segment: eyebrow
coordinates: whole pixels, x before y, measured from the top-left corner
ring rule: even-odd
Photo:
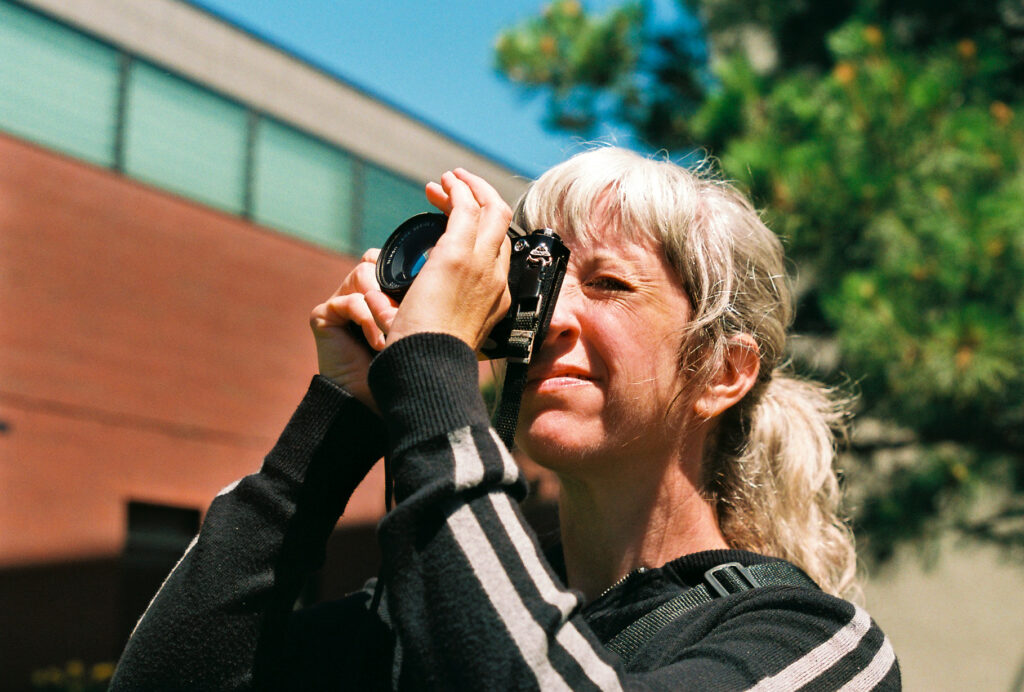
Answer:
[[[651,266],[651,258],[647,258],[624,256],[620,253],[607,250],[596,250],[591,253],[587,259],[588,264],[623,266],[645,275],[649,274],[648,268]]]

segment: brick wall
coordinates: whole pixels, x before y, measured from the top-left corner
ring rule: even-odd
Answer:
[[[315,354],[307,323],[309,310],[333,291],[353,261],[112,174],[0,135],[0,488],[0,567],[117,554],[124,541],[127,500],[203,508],[222,486],[255,469],[300,397],[315,367]],[[381,480],[375,474],[347,512],[351,520],[374,520],[379,513]]]

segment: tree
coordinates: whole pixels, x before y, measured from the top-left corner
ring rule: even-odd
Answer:
[[[848,372],[859,388],[861,410],[849,464],[856,529],[870,556],[884,562],[901,542],[933,537],[948,530],[1024,555],[1024,134],[1017,114],[1024,105],[1024,13],[1009,2],[946,5],[915,0],[851,0],[829,3],[712,0],[683,2],[681,18],[667,27],[653,22],[648,6],[629,3],[599,16],[586,13],[575,0],[556,0],[539,16],[501,34],[497,44],[498,68],[511,80],[548,96],[550,126],[587,133],[603,120],[623,123],[653,146],[683,154],[700,147],[718,158],[724,174],[748,189],[786,243],[798,269],[800,298],[792,356],[801,371],[835,382]]]

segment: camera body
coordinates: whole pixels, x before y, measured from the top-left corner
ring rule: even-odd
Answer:
[[[557,234],[548,229],[539,229],[528,233],[514,225],[507,230],[512,246],[508,282],[512,303],[508,312],[492,331],[481,350],[488,358],[506,358],[513,362],[528,363],[531,358],[534,344],[543,341],[566,270],[569,252]],[[447,217],[439,213],[422,213],[408,219],[397,227],[384,244],[377,262],[376,275],[383,292],[400,301],[425,262],[430,251],[447,227]]]

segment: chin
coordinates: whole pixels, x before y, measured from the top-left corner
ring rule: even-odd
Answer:
[[[518,447],[537,463],[556,472],[562,468],[572,466],[594,453],[603,437],[603,430],[594,430],[592,426],[569,415],[554,415],[554,412],[547,412],[527,421],[521,421],[516,440]]]

